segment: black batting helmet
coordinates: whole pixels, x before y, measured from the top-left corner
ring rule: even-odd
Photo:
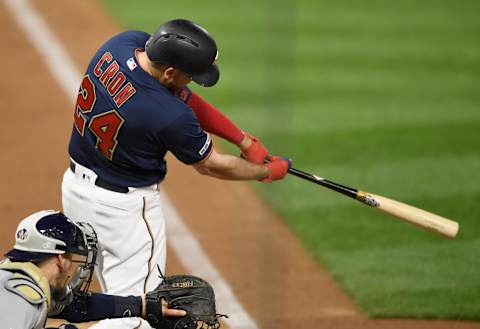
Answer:
[[[191,21],[183,19],[175,19],[162,24],[149,39],[146,44],[146,52],[148,57],[152,62],[160,64],[168,64],[181,70],[192,78],[192,80],[202,86],[209,87],[216,84],[220,75],[218,67],[215,63],[218,53],[216,43],[210,35],[207,30]]]

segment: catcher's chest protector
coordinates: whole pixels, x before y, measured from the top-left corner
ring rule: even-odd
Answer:
[[[0,305],[7,305],[9,306],[0,310],[0,317],[2,323],[2,327],[9,328],[20,328],[37,329],[44,328],[47,317],[47,299],[43,291],[32,278],[21,273],[4,270],[0,268]]]

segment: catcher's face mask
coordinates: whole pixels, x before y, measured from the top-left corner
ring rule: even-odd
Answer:
[[[65,252],[84,256],[82,260],[83,261],[71,260],[76,263],[80,263],[66,286],[61,289],[55,289],[52,294],[52,306],[49,315],[54,315],[59,313],[63,310],[65,306],[71,303],[75,294],[78,293],[85,293],[89,290],[94,270],[97,253],[97,237],[95,232],[90,224],[81,222],[74,223],[77,228],[75,236],[75,243],[65,248]]]
[[[90,224],[81,222],[77,222],[76,224],[79,229],[78,236],[79,244],[71,250],[67,250],[67,252],[75,253],[80,255],[85,256],[84,260],[81,262],[72,278],[68,284],[68,287],[74,292],[78,291],[83,292],[87,292],[89,288],[94,270],[97,253],[97,237],[94,230]]]

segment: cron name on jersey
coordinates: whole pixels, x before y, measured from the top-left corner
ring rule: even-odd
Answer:
[[[98,78],[100,82],[105,88],[117,106],[119,108],[133,96],[136,92],[136,91],[131,82],[129,82],[123,72],[120,71],[120,67],[118,63],[110,52],[105,52],[96,64],[93,70],[94,75]]]

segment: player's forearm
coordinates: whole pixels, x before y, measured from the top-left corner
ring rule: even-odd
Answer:
[[[252,140],[246,135],[245,134],[242,140],[239,144],[237,144],[241,151],[243,151],[248,150],[248,149],[252,144]]]
[[[195,114],[202,129],[206,131],[229,141],[239,147],[244,158],[251,162],[258,164],[263,164],[269,153],[261,141],[257,138],[241,130],[221,112],[197,94],[185,87],[181,89],[177,92],[177,96],[190,106]]]
[[[212,154],[207,159],[200,163],[193,166],[202,174],[225,180],[259,180],[268,176],[268,169],[264,166],[254,164],[235,156],[219,153],[212,149]]]
[[[142,317],[142,305],[143,307],[142,297],[130,296],[126,297],[95,293],[87,293],[89,294],[76,295],[72,303],[67,306],[60,314],[53,316],[56,318],[64,319],[74,323],[100,320],[108,318],[137,317]]]
[[[194,92],[192,92],[187,102],[191,109],[194,111],[201,126],[204,130],[229,141],[234,144],[240,146],[246,137],[244,133],[229,119],[219,110],[205,100],[199,95]]]

